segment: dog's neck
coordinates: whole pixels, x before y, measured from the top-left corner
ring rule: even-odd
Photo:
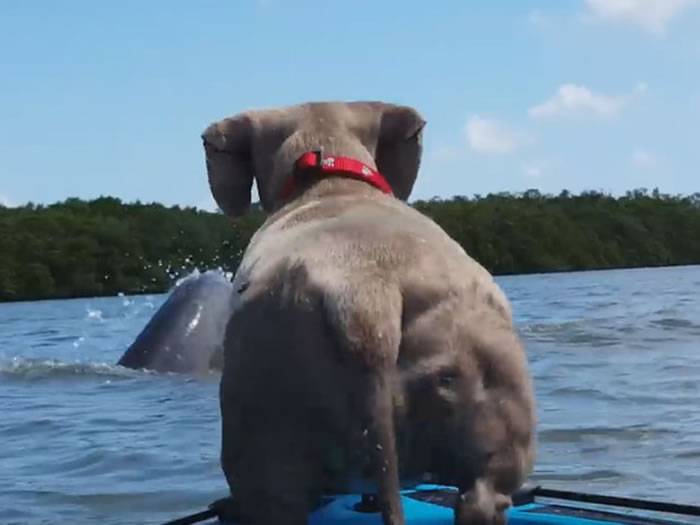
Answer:
[[[353,158],[333,155],[325,157],[321,150],[307,152],[301,155],[295,163],[294,170],[282,189],[280,196],[281,200],[287,200],[300,190],[302,186],[307,186],[318,180],[330,177],[339,177],[359,180],[373,187],[386,194],[393,194],[390,184],[377,170]]]

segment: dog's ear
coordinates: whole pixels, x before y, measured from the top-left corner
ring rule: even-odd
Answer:
[[[378,170],[388,180],[396,197],[404,201],[408,199],[414,185],[419,169],[422,152],[422,131],[426,123],[419,113],[412,107],[392,105],[383,105],[383,109],[379,129],[375,158]]]
[[[251,190],[255,174],[252,150],[252,140],[253,130],[252,123],[249,117],[245,115],[240,115],[229,119],[225,119],[208,127],[202,135],[206,157],[206,163],[209,183],[211,191],[216,202],[223,212],[229,216],[238,217],[246,213],[251,203]]]

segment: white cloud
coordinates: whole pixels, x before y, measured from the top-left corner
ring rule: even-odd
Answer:
[[[480,153],[495,154],[507,154],[513,152],[525,139],[512,129],[498,121],[494,119],[482,117],[478,115],[473,115],[468,119],[466,131],[468,144],[475,151]]]
[[[573,84],[562,84],[551,98],[540,104],[531,107],[528,112],[532,118],[543,118],[591,115],[601,118],[607,118],[617,115],[629,102],[634,94],[643,94],[647,89],[647,85],[641,81],[635,88],[632,94],[620,95],[607,95],[594,92],[586,86]]]
[[[553,177],[561,172],[561,160],[556,157],[549,157],[545,158],[535,158],[527,159],[521,164],[522,176],[527,179],[538,182],[547,179],[552,179]]]
[[[532,179],[537,180],[541,179],[544,175],[543,168],[539,165],[527,165],[527,164],[523,166],[523,170],[526,177]]]
[[[14,207],[15,205],[13,202],[4,195],[0,194],[0,205],[4,206],[5,207]]]
[[[660,35],[664,34],[667,26],[672,19],[688,8],[700,5],[700,0],[585,0],[589,13],[595,19],[605,21],[616,21],[634,24],[653,34]]]
[[[642,169],[647,168],[653,167],[656,163],[656,159],[654,155],[647,151],[640,148],[638,148],[633,151],[631,158],[632,164],[637,167]]]

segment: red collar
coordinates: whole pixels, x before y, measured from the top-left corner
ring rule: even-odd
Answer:
[[[388,182],[380,173],[361,162],[353,158],[338,156],[329,156],[324,158],[321,151],[310,151],[301,155],[295,163],[295,173],[287,179],[280,196],[285,199],[291,195],[296,187],[296,173],[311,173],[317,176],[339,175],[364,181],[375,187],[386,194],[393,194],[392,189]]]

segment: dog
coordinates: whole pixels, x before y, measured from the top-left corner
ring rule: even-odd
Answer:
[[[250,205],[253,180],[268,218],[251,239],[233,281],[237,304],[227,325],[220,390],[222,426],[221,465],[234,497],[229,508],[244,522],[262,525],[305,523],[324,492],[375,491],[384,525],[404,524],[399,489],[426,477],[458,488],[460,496],[455,507],[455,524],[503,524],[511,495],[529,475],[534,459],[535,402],[524,350],[514,328],[510,305],[491,275],[431,220],[406,204],[420,167],[424,118],[412,107],[380,102],[351,102],[320,102],[245,112],[210,125],[202,135],[210,190],[222,211],[232,217],[242,216]]]

